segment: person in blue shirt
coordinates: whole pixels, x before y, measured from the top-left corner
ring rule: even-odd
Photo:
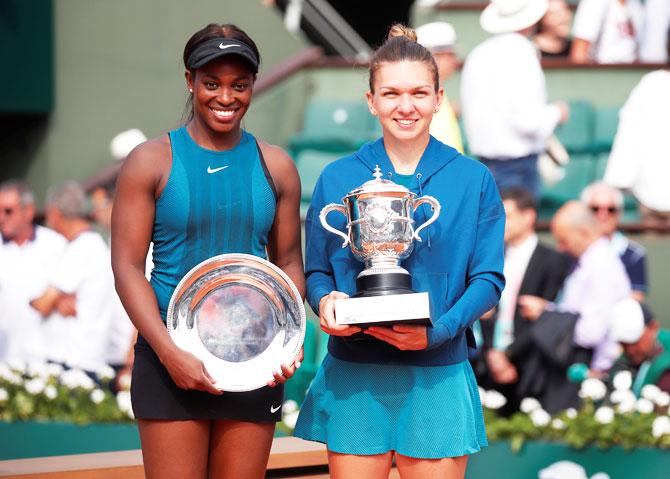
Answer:
[[[371,113],[379,118],[384,137],[327,166],[319,177],[306,218],[306,263],[307,301],[319,317],[321,329],[330,335],[328,353],[314,378],[300,412],[294,435],[327,444],[330,475],[334,478],[363,477],[371,479],[388,477],[393,458],[402,478],[463,477],[469,456],[488,444],[476,381],[467,358],[469,349],[475,347],[471,326],[483,314],[496,304],[504,286],[503,261],[504,207],[489,169],[430,136],[430,122],[442,99],[435,61],[409,28],[397,24],[391,28],[387,41],[376,51],[370,62],[370,89],[366,96]],[[321,209],[328,203],[340,203],[348,193],[370,179],[377,164],[386,178],[404,185],[419,196],[432,195],[442,204],[437,221],[424,230],[411,255],[400,264],[411,274],[413,290],[429,294],[433,326],[397,325],[390,327],[370,327],[362,331],[368,342],[350,338],[361,333],[360,327],[337,325],[334,316],[334,299],[347,297],[356,293],[355,278],[365,265],[356,260],[349,248],[341,248],[341,238],[325,230],[318,219]],[[416,228],[432,215],[429,205],[421,205],[414,214]],[[331,215],[328,219],[332,227],[346,231],[346,219],[341,215]]]
[[[277,365],[276,377],[266,387],[246,392],[220,392],[200,359],[175,345],[165,325],[168,303],[179,282],[196,264],[223,253],[244,253],[266,258],[283,270],[303,293],[304,283],[299,217],[300,183],[294,163],[283,150],[256,139],[240,126],[249,107],[260,61],[257,46],[247,34],[232,24],[211,24],[193,34],[184,48],[185,77],[193,112],[184,126],[138,146],[126,158],[117,182],[117,193],[112,215],[112,260],[118,294],[139,333],[135,349],[131,391],[133,411],[138,420],[146,478],[264,478],[276,421],[281,420],[282,387],[272,387],[292,376],[302,357],[290,365]],[[153,243],[153,267],[150,283],[145,278],[145,260],[150,243]]]

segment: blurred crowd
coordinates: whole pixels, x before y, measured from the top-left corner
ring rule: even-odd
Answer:
[[[47,192],[44,211],[44,226],[36,223],[35,195],[26,184],[18,180],[9,180],[0,184],[0,233],[2,237],[0,250],[0,362],[12,360],[33,363],[53,362],[94,373],[107,365],[122,375],[129,373],[135,332],[115,292],[110,256],[110,239],[112,192],[104,188],[96,188],[88,195],[77,182],[71,181],[53,187]]]

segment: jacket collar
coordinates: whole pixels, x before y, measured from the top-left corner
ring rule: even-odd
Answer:
[[[431,135],[429,142],[418,164],[414,174],[417,178],[421,188],[436,173],[448,164],[459,155],[458,151],[453,148],[441,143]],[[386,180],[393,175],[394,169],[385,149],[382,137],[375,141],[364,145],[356,154],[357,158],[373,173],[376,165],[378,164]]]

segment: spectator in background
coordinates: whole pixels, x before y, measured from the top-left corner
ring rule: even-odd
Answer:
[[[620,343],[624,352],[612,369],[611,377],[619,369],[629,369],[633,374],[633,381],[632,390],[638,397],[642,387],[648,384],[654,384],[664,391],[670,393],[670,330],[661,329],[649,308],[632,299],[625,299],[613,307],[611,337]]]
[[[668,48],[668,44],[670,41],[670,1],[666,0],[646,0],[644,6],[644,30],[641,43],[640,52],[640,61],[650,63],[667,63],[669,59]]]
[[[446,22],[433,22],[421,26],[416,29],[418,42],[431,52],[436,62],[438,69],[439,81],[443,88],[447,80],[452,76],[458,65],[458,58],[455,51],[456,33],[452,25]],[[430,127],[430,134],[440,141],[463,153],[463,146],[460,128],[453,108],[449,101],[448,97],[444,94],[438,111],[434,114]]]
[[[114,316],[107,334],[106,355],[106,361],[114,370],[117,374],[117,379],[114,383],[117,387],[119,382],[129,382],[134,356],[134,345],[137,333],[124,308],[116,292],[112,289],[109,293],[113,298]],[[90,193],[91,207],[91,216],[107,237],[107,245],[110,246],[111,236],[111,217],[114,193],[112,188],[97,187]],[[127,376],[125,380],[120,380],[120,376]],[[151,257],[150,253],[147,257],[149,262]]]
[[[573,27],[573,40],[570,55],[571,62],[580,63],[594,62],[602,64],[621,63],[631,63],[638,60],[639,45],[643,26],[643,8],[639,0],[580,0],[575,15]]]
[[[630,190],[638,202],[644,226],[650,228],[670,228],[670,190],[667,185],[670,174],[670,136],[667,129],[670,124],[670,70],[663,69],[647,73],[633,90],[620,112],[618,127],[603,180],[607,183],[618,188]]]
[[[532,321],[537,319],[546,308],[579,314],[574,333],[574,342],[579,346],[593,350],[592,368],[599,371],[607,371],[613,362],[611,343],[608,339],[609,321],[612,305],[621,300],[631,296],[630,284],[623,264],[610,247],[607,240],[602,237],[601,226],[587,206],[577,201],[570,201],[561,207],[552,219],[551,228],[558,249],[577,259],[577,264],[566,280],[560,300],[556,306],[541,298],[527,295],[519,297],[522,316]]]
[[[570,29],[571,29],[573,16],[572,11],[565,0],[549,0],[549,5],[547,11],[538,24],[537,31],[533,38],[533,42],[539,50],[543,58],[567,58],[569,54],[571,46]]]
[[[535,296],[521,295],[518,300],[522,316],[530,321],[535,321],[531,333],[535,342],[542,351],[547,363],[546,380],[541,402],[550,413],[578,405],[577,385],[569,381],[566,374],[569,366],[575,363],[589,363],[592,370],[602,372],[609,370],[619,353],[619,347],[609,336],[611,310],[613,305],[623,299],[630,298],[630,284],[622,263],[602,235],[599,223],[589,209],[579,201],[570,201],[561,207],[552,220],[551,229],[559,250],[577,259],[577,264],[566,280],[560,298],[556,304]]]
[[[30,300],[39,295],[47,286],[50,273],[60,256],[66,243],[65,239],[57,233],[45,227],[34,224],[35,208],[33,193],[25,183],[17,180],[10,180],[0,184],[0,232],[2,236],[0,247],[0,361],[15,359],[27,361],[44,359],[44,345],[42,341],[42,321],[40,315],[29,306]]]
[[[87,217],[88,212],[86,194],[77,182],[68,182],[48,190],[45,211],[47,224],[65,237],[68,242],[59,263],[50,276],[49,286],[31,304],[47,321],[45,328],[45,337],[47,341],[47,358],[92,372],[106,364],[106,349],[109,329],[114,316],[114,305],[112,293],[114,288],[109,249],[100,234],[93,231]]]
[[[465,132],[469,142],[469,148],[491,171],[500,190],[518,187],[528,189],[537,198],[539,191],[539,181],[537,167],[538,154],[545,149],[547,141],[559,123],[567,121],[569,113],[568,106],[562,102],[548,104],[544,74],[539,62],[536,49],[528,37],[547,9],[547,0],[492,0],[480,17],[482,29],[495,35],[475,48],[466,59],[462,74],[461,87],[461,98]]]
[[[506,286],[492,318],[481,322],[483,341],[483,360],[485,367],[487,383],[483,387],[499,390],[508,400],[506,410],[511,413],[517,410],[521,399],[528,396],[540,397],[543,387],[544,363],[530,358],[538,356],[530,331],[532,323],[521,316],[517,300],[522,295],[533,295],[551,301],[555,299],[569,271],[570,263],[567,257],[540,242],[535,231],[537,214],[535,201],[530,193],[521,189],[513,189],[503,192],[502,197],[506,215],[505,232],[505,255],[504,270]]]
[[[624,204],[623,193],[603,182],[595,182],[586,187],[582,192],[580,198],[582,202],[590,208],[600,225],[604,236],[608,239],[613,250],[620,258],[625,268],[631,284],[633,298],[639,301],[643,301],[648,291],[646,268],[646,251],[642,246],[624,236],[618,229]]]

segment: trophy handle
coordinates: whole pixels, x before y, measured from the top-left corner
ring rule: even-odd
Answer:
[[[414,200],[413,207],[415,209],[422,204],[429,203],[432,207],[433,213],[431,217],[417,229],[414,232],[413,238],[418,241],[422,241],[419,235],[420,231],[436,221],[440,213],[441,209],[441,205],[434,197],[426,195],[426,196],[421,197]]]
[[[348,236],[342,232],[330,226],[327,222],[326,218],[329,212],[334,211],[338,211],[342,213],[347,218],[347,211],[344,205],[339,204],[331,203],[322,208],[319,218],[322,225],[325,229],[333,233],[338,235],[344,239],[342,246],[342,248],[346,247],[350,241]]]

